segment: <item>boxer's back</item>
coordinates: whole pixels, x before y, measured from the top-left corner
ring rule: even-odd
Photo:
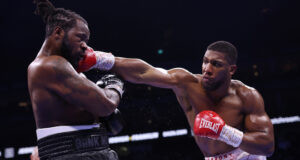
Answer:
[[[244,116],[243,112],[244,108],[241,97],[239,93],[243,86],[240,82],[232,80],[231,84],[229,88],[229,94],[222,98],[217,100],[212,97],[208,97],[201,85],[201,80],[202,76],[197,74],[198,82],[194,82],[188,83],[183,90],[175,91],[177,98],[183,109],[185,113],[189,123],[190,127],[193,128],[195,117],[198,113],[204,110],[210,110],[214,111],[220,115],[224,120],[228,124],[243,131],[243,124]],[[207,138],[203,138],[195,136],[195,139],[198,145],[205,156],[210,156],[228,152],[234,149],[234,148],[222,142],[213,140]]]
[[[48,57],[45,56],[37,58],[29,65],[28,70],[28,85],[32,103],[33,110],[36,121],[37,128],[42,128],[55,126],[62,125],[76,125],[89,123],[93,122],[93,116],[89,113],[80,108],[80,106],[75,106],[67,103],[64,99],[64,97],[61,97],[52,91],[49,86],[51,84],[46,82],[50,78],[47,73],[47,63],[51,63],[52,56]],[[59,83],[59,81],[56,82]]]

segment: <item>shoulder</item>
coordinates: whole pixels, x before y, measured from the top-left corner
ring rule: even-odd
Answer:
[[[47,56],[49,57],[44,57],[36,59],[28,66],[28,77],[34,79],[35,77],[40,79],[52,77],[50,76],[54,74],[55,73],[70,70],[72,70],[73,67],[71,65],[66,59],[60,56]]]
[[[261,98],[261,96],[259,92],[253,87],[249,86],[238,80],[232,80],[231,82],[233,87],[235,88],[237,93],[241,98],[246,100],[257,99]]]
[[[252,112],[264,110],[264,103],[263,99],[261,95],[256,89],[245,84],[238,80],[233,80],[232,79],[231,84],[235,89],[236,93],[240,98],[242,101],[245,111],[250,112]]]
[[[63,68],[67,67],[68,68],[73,66],[64,58],[60,56],[57,56],[53,55],[55,56],[51,56],[40,58],[35,60],[29,65],[28,70],[42,70],[54,68]]]

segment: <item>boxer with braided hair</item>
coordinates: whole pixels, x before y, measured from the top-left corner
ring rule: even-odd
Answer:
[[[79,15],[72,11],[61,8],[55,8],[52,3],[47,0],[34,0],[37,7],[35,13],[41,16],[46,25],[46,33],[45,40],[38,54],[28,67],[28,87],[30,95],[37,128],[38,150],[39,156],[41,160],[45,160],[49,159],[56,160],[63,160],[70,159],[74,160],[81,159],[114,160],[118,159],[117,153],[109,148],[108,143],[107,131],[102,127],[105,125],[93,123],[100,117],[107,117],[113,113],[118,105],[122,96],[123,90],[123,85],[122,81],[113,75],[101,79],[102,82],[95,83],[89,80],[84,76],[76,71],[79,61],[87,55],[88,48],[87,44],[90,34],[87,22]],[[100,69],[103,66],[99,65]],[[101,83],[101,86],[96,85]]]
[[[55,8],[51,2],[48,1],[50,0],[34,0],[34,2],[37,6],[36,11],[35,9],[35,14],[41,16],[44,23],[46,23],[46,37],[47,37],[52,33],[55,28],[55,27],[59,26],[60,27],[66,31],[70,30],[76,24],[76,20],[80,20],[81,21],[85,24],[88,25],[87,21],[78,14],[70,10],[69,10],[62,8]]]

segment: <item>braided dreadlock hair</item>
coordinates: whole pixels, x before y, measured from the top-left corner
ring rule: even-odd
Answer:
[[[63,8],[55,8],[53,4],[48,0],[34,0],[33,3],[36,4],[37,7],[35,11],[35,14],[41,16],[43,20],[46,25],[46,39],[52,33],[55,28],[59,26],[60,27],[66,32],[67,32],[76,24],[76,20],[80,20],[86,24],[88,24],[84,18],[83,18],[78,14],[70,10],[67,10]]]

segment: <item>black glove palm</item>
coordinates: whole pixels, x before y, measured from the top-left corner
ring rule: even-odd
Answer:
[[[121,98],[124,92],[124,84],[121,79],[119,79],[116,75],[110,74],[106,74],[108,75],[105,75],[98,81],[96,83],[99,87],[104,88],[108,88],[116,90],[119,94]]]
[[[125,125],[125,122],[123,118],[122,117],[121,112],[117,109],[115,109],[115,110],[111,115],[106,117],[102,117],[100,118],[100,122],[102,122],[107,130],[109,135],[112,136],[119,134],[121,132]]]

